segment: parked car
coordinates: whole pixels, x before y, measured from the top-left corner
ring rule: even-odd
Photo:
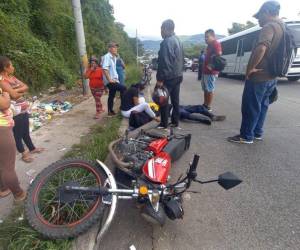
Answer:
[[[196,57],[194,60],[193,58],[191,69],[193,72],[198,71],[199,63],[199,61]]]
[[[190,69],[191,71],[192,67],[192,60],[188,58],[184,58],[184,70],[187,71],[187,69]]]

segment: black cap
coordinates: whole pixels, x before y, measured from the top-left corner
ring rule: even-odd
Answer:
[[[280,5],[279,2],[275,1],[268,1],[264,3],[256,14],[252,16],[255,17],[257,19],[258,19],[260,14],[264,13],[275,14],[273,15],[278,15],[280,9]]]
[[[119,47],[119,44],[115,42],[111,41],[110,43],[109,41],[108,48],[116,47]]]

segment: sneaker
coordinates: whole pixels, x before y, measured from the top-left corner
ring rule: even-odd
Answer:
[[[256,135],[255,134],[254,139],[258,141],[262,141],[263,140],[262,136]]]
[[[215,115],[210,119],[213,121],[224,121],[226,118],[226,116],[219,115]]]
[[[207,109],[208,112],[212,112],[212,108],[204,104],[202,106]]]
[[[108,113],[108,117],[112,117],[116,115],[117,114],[113,111],[109,112]]]
[[[235,135],[237,136],[229,137],[226,139],[230,142],[231,142],[243,144],[252,144],[253,142],[253,140],[246,140],[241,137],[239,136],[241,135]]]

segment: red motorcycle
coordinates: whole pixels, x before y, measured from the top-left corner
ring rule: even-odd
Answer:
[[[137,136],[136,136],[130,138],[127,133],[125,137],[111,143],[109,148],[113,159],[117,166],[115,176],[107,166],[99,160],[95,163],[80,159],[67,159],[54,163],[42,171],[35,179],[29,189],[25,207],[26,216],[31,226],[47,238],[56,239],[75,237],[85,232],[96,222],[102,221],[97,240],[101,239],[109,227],[114,217],[119,199],[135,199],[141,211],[142,216],[152,223],[164,224],[167,218],[173,220],[183,218],[182,194],[189,188],[192,182],[204,183],[217,182],[226,189],[232,188],[242,182],[229,172],[221,175],[216,180],[204,181],[198,180],[196,171],[200,155],[195,155],[193,161],[190,165],[185,176],[181,176],[174,185],[168,183],[171,166],[171,162],[177,160],[190,146],[191,134],[172,134],[166,135],[159,133],[155,130],[141,131]]]

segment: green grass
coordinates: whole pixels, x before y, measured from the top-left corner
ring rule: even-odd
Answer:
[[[142,77],[142,68],[135,65],[136,64],[131,64],[126,67],[126,83],[127,87],[140,81],[141,81]]]
[[[16,206],[8,218],[4,220],[4,222],[0,224],[0,250],[66,250],[71,248],[72,244],[72,240],[51,240],[43,239],[40,234],[30,227],[26,220],[19,220],[19,218],[24,218],[24,210],[22,206]],[[121,122],[121,117],[117,116],[106,121],[104,119],[103,123],[93,127],[88,135],[82,138],[81,143],[73,146],[72,150],[65,155],[65,158],[72,157],[81,157],[92,160],[99,159],[104,161],[108,154],[108,147],[109,143],[117,138],[119,134],[119,129]]]

